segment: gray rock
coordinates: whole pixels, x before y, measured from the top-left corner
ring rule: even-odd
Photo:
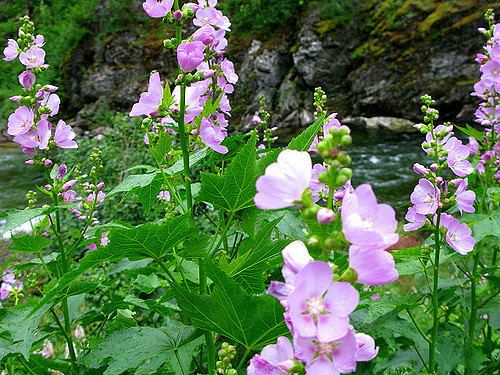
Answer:
[[[358,128],[370,130],[384,130],[393,132],[398,133],[409,133],[418,131],[413,127],[414,122],[406,119],[392,117],[379,116],[375,117],[348,117],[344,118],[341,122],[346,125],[350,126],[354,128]]]

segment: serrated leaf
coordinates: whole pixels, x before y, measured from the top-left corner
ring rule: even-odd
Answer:
[[[5,223],[2,228],[2,232],[7,232],[11,231],[28,222],[44,214],[46,210],[42,208],[33,208],[35,209],[16,210],[1,212],[0,214],[0,218],[4,218],[6,222]]]
[[[455,125],[455,127],[459,129],[464,134],[474,138],[478,141],[481,142],[483,141],[484,133],[474,128],[467,124],[465,128]]]
[[[143,188],[150,185],[153,181],[159,172],[155,172],[153,173],[144,174],[136,175],[132,175],[128,176],[117,186],[108,194],[110,196],[120,192],[129,192],[136,188]]]
[[[20,252],[29,253],[37,253],[43,250],[51,244],[51,240],[39,235],[26,235],[28,236],[14,237],[12,239],[13,244],[9,246],[9,250]]]
[[[282,307],[276,299],[268,295],[252,296],[215,265],[211,259],[205,257],[205,264],[207,275],[216,285],[211,295],[199,295],[178,287],[174,287],[177,301],[183,312],[190,317],[193,325],[200,328],[217,332],[239,343],[249,350],[257,350],[275,341],[277,337],[288,334],[288,330],[284,323]]]
[[[253,206],[253,198],[256,192],[255,181],[256,183],[256,138],[252,137],[233,160],[225,172],[223,176],[206,173],[201,173],[201,190],[197,199],[211,204],[218,208],[231,212],[235,212],[245,208]]]
[[[143,207],[146,214],[150,212],[152,207],[157,203],[158,199],[158,194],[161,190],[164,182],[164,178],[161,174],[157,174],[150,184],[146,186],[134,188],[131,192],[137,195]]]
[[[209,148],[205,148],[200,150],[199,150],[191,154],[189,158],[190,162],[190,167],[192,168],[197,165],[200,161],[205,159],[209,153],[210,149]],[[165,174],[168,175],[172,176],[182,172],[183,170],[183,163],[182,159],[180,159],[170,167],[165,170]]]
[[[480,214],[474,214],[468,215],[464,218],[467,223],[472,227],[473,236],[477,243],[489,236],[494,236],[500,239],[500,208],[486,215]]]
[[[324,115],[319,118],[311,125],[299,135],[291,140],[287,148],[293,150],[304,151],[308,151],[314,139],[317,135],[324,123],[325,117]]]
[[[133,327],[120,330],[112,334],[87,354],[81,358],[82,364],[95,368],[107,366],[104,375],[117,375],[126,373],[130,370],[135,370],[134,374],[154,374],[162,365],[168,370],[176,374],[188,375],[195,348],[201,343],[201,337],[193,336],[193,330],[179,323],[171,324],[167,327],[158,328],[142,327]]]

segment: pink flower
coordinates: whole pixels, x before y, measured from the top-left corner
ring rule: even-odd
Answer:
[[[457,205],[461,213],[463,214],[463,212],[471,213],[475,212],[474,203],[476,198],[476,194],[471,190],[467,190],[468,184],[468,179],[466,178],[462,180],[458,179],[451,181],[451,182],[458,187],[455,193]]]
[[[285,375],[289,373],[289,370],[293,365],[294,354],[292,345],[288,338],[284,337],[279,337],[276,344],[266,346],[262,351],[260,355],[256,355],[251,359],[249,367],[247,369],[247,375]]]
[[[8,123],[8,134],[14,136],[21,135],[26,133],[33,127],[34,123],[34,114],[33,110],[25,106],[20,106],[22,107],[17,108],[15,112],[9,116]]]
[[[64,164],[60,164],[57,169],[57,173],[56,177],[58,180],[62,180],[66,175],[68,170],[66,165]]]
[[[451,248],[461,255],[465,255],[473,250],[475,243],[475,241],[471,234],[473,233],[470,228],[466,225],[461,223],[456,219],[452,216],[447,214],[441,214],[441,226],[447,229],[446,236],[446,241]]]
[[[192,122],[195,118],[201,114],[205,101],[205,95],[208,90],[208,81],[200,81],[186,88],[186,93],[185,97],[186,105],[186,114],[184,118],[185,122],[188,123]],[[176,86],[173,91],[172,94],[174,98],[174,104],[179,105],[180,101],[180,87]]]
[[[360,186],[353,191],[346,189],[345,195],[343,199],[341,215],[345,238],[354,245],[365,248],[374,248],[385,249],[394,244],[400,239],[396,232],[397,226],[397,222],[394,209],[386,204],[378,204],[376,197],[370,185],[365,184]]]
[[[318,211],[316,216],[317,220],[320,224],[328,224],[332,222],[335,218],[335,213],[330,209],[323,207],[318,210]]]
[[[205,57],[205,46],[202,42],[198,41],[192,41],[194,42],[181,43],[177,50],[177,59],[180,67],[185,73],[189,73],[198,67],[203,61]]]
[[[346,282],[333,282],[333,272],[327,263],[315,261],[309,263],[296,275],[294,291],[288,296],[287,303],[289,313],[294,332],[303,337],[316,337],[321,342],[329,342],[342,338],[348,333],[349,325],[349,314],[353,312],[359,301],[359,295],[356,289]]]
[[[424,215],[429,214],[434,214],[437,210],[439,204],[440,198],[440,192],[438,188],[432,184],[429,180],[425,179],[420,179],[418,185],[414,189],[413,193],[411,194],[410,199],[414,207],[416,213]]]
[[[77,180],[73,179],[68,181],[62,185],[62,190],[65,191],[71,189],[77,182]]]
[[[316,203],[321,197],[321,194],[327,195],[329,190],[328,186],[323,183],[324,182],[319,181],[319,174],[326,172],[326,167],[322,164],[317,163],[313,165],[311,178],[309,186],[312,194],[313,199]]]
[[[382,249],[372,248],[363,248],[356,246],[350,246],[349,251],[349,267],[356,271],[358,283],[374,286],[387,284],[393,282],[398,279],[399,275],[395,267],[395,261],[390,253]]]
[[[43,91],[43,99],[39,101],[39,105],[42,107],[47,107],[50,111],[49,115],[54,116],[58,114],[60,106],[60,100],[59,95]],[[48,116],[46,115],[41,115],[46,117]]]
[[[26,52],[22,52],[19,56],[19,60],[20,60],[22,64],[29,68],[35,68],[43,65],[45,57],[45,51],[37,46],[31,46]]]
[[[228,152],[228,148],[220,144],[227,136],[227,132],[223,128],[219,127],[214,124],[207,118],[202,118],[200,126],[200,137],[203,142],[209,147],[215,151],[222,154],[226,154]]]
[[[6,61],[11,61],[17,58],[17,57],[19,53],[19,46],[17,42],[13,39],[8,39],[7,43],[7,47],[6,47],[3,52],[4,54],[4,58],[2,58]]]
[[[212,26],[208,25],[204,25],[196,31],[195,32],[192,36],[194,41],[199,41],[203,43],[205,45],[210,45],[217,39],[216,35],[216,31]]]
[[[234,64],[229,60],[228,59],[224,59],[221,63],[220,65],[226,79],[229,83],[233,84],[237,83],[239,78],[237,74],[235,72]]]
[[[129,116],[134,117],[134,116],[149,115],[153,115],[157,112],[159,107],[162,103],[163,97],[163,87],[161,83],[160,75],[157,71],[150,76],[149,83],[148,91],[140,95],[139,103],[134,104]]]
[[[26,70],[21,73],[18,78],[20,83],[22,87],[28,90],[31,90],[36,80],[36,76],[35,75],[32,71]]]
[[[143,8],[146,13],[153,18],[160,18],[164,17],[171,11],[173,4],[174,0],[146,0],[143,4]]]
[[[9,297],[11,290],[12,292],[12,288],[11,284],[6,283],[2,283],[0,287],[0,300],[5,300]]]
[[[295,284],[295,278],[298,273],[303,270],[306,265],[310,263],[313,259],[310,255],[306,246],[302,241],[296,240],[291,243],[285,247],[282,251],[282,255],[284,260],[284,264],[282,269],[282,273],[285,280],[287,284],[294,286]]]
[[[353,330],[351,327],[344,336],[338,339],[327,342],[323,342],[319,341],[315,338],[306,338],[298,336],[294,339],[295,353],[296,357],[306,363],[306,374],[311,375],[338,375],[342,373],[350,373],[355,371],[356,367],[356,356],[358,349],[357,341]]]
[[[226,31],[230,31],[231,24],[229,20],[221,11],[211,7],[209,8],[199,8],[196,12],[196,17],[193,21],[193,24],[198,27],[201,27],[205,25],[210,25],[218,27]]]
[[[469,143],[466,145],[469,149],[470,155],[472,156],[476,155],[479,151],[479,146],[480,148],[478,141],[473,137],[469,137]]]
[[[78,195],[74,190],[68,190],[64,192],[63,191],[62,196],[64,203],[71,203],[77,201],[81,199]]]
[[[76,135],[70,126],[66,124],[63,120],[59,120],[59,121],[56,127],[55,132],[54,140],[58,147],[68,149],[78,148],[78,146],[74,139]]]
[[[380,347],[376,347],[374,339],[370,336],[366,334],[362,333],[356,333],[355,335],[358,348],[356,354],[356,362],[365,362],[374,359],[377,355]]]
[[[416,212],[414,207],[409,207],[406,215],[405,219],[409,222],[403,226],[403,230],[406,231],[413,231],[418,229],[424,226],[426,218],[425,215]]]
[[[170,201],[171,197],[169,191],[165,190],[158,192],[157,198],[166,202]]]
[[[257,193],[254,199],[256,206],[260,209],[280,209],[293,206],[294,204],[302,199],[302,195],[309,185],[311,179],[312,165],[311,158],[307,152],[301,152],[293,150],[284,150],[279,155],[277,161],[267,167],[264,175],[257,180]]]
[[[468,147],[455,137],[451,137],[443,147],[448,153],[447,160],[449,168],[459,177],[464,177],[473,172],[473,169],[469,161],[465,159],[470,156],[470,151]]]

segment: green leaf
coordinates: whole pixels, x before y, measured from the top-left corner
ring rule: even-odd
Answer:
[[[87,354],[81,358],[81,363],[92,368],[108,366],[103,375],[117,375],[126,373],[130,370],[135,370],[134,374],[155,374],[162,365],[174,374],[185,375],[190,374],[190,366],[196,347],[200,345],[202,338],[194,335],[192,329],[179,323],[175,323],[163,328],[135,327],[120,330],[112,334]]]
[[[201,161],[205,159],[209,153],[210,149],[208,148],[204,148],[202,149],[197,151],[191,154],[189,159],[190,161],[190,167],[192,168],[197,165]],[[169,168],[165,170],[165,174],[168,175],[172,176],[182,172],[183,170],[183,161],[184,160],[180,159],[170,167]]]
[[[463,362],[463,339],[465,335],[464,331],[457,326],[450,323],[440,324],[437,340],[437,347],[436,362],[438,363],[439,373],[450,374],[453,369],[455,369],[458,364]]]
[[[157,174],[150,184],[146,186],[142,187],[138,187],[134,188],[131,192],[137,195],[139,199],[143,206],[144,210],[148,215],[152,207],[157,203],[158,199],[157,197],[163,186],[164,180],[163,176],[161,174]]]
[[[467,124],[465,128],[455,125],[455,127],[459,129],[464,134],[474,138],[478,141],[481,142],[483,141],[484,133],[474,128]]]
[[[156,176],[160,172],[156,172],[152,173],[136,175],[132,175],[128,176],[117,186],[107,195],[110,196],[120,192],[129,192],[136,188],[143,188],[148,186],[152,183]]]
[[[498,238],[500,237],[500,208],[486,215],[480,214],[472,214],[465,216],[463,221],[469,224],[472,228],[473,236],[477,243],[489,236],[494,236]]]
[[[247,239],[242,243],[239,251],[242,254],[227,266],[226,272],[246,290],[255,293],[261,293],[265,288],[265,282],[267,278],[267,272],[281,263],[281,252],[289,241],[282,240],[274,241],[270,240],[271,234],[281,219],[271,222],[265,223],[260,231],[254,237]]]
[[[299,135],[291,140],[287,148],[293,150],[304,151],[308,151],[314,139],[317,135],[324,123],[325,117],[324,115],[319,118],[311,125]]]
[[[156,161],[158,165],[161,165],[165,160],[167,152],[172,148],[170,134],[161,131],[159,138],[153,146],[151,146],[150,151],[152,155]]]
[[[35,209],[16,210],[8,211],[0,213],[0,218],[4,218],[6,222],[1,229],[3,232],[7,232],[11,231],[35,218],[44,214],[46,210],[42,208],[33,208]]]
[[[49,305],[44,305],[36,311],[32,311],[32,306],[28,305],[22,305],[6,310],[5,314],[0,317],[0,362],[7,354],[22,354],[27,360],[31,352],[32,344],[41,339],[37,329],[42,317],[50,307]]]
[[[233,160],[225,172],[223,176],[206,173],[201,173],[201,182],[202,186],[198,198],[200,200],[212,204],[216,207],[231,212],[235,212],[253,206],[253,198],[256,192],[255,181],[256,183],[256,139],[253,135],[247,143]]]
[[[263,295],[257,296],[249,294],[215,265],[211,259],[205,257],[205,263],[207,275],[214,282],[215,287],[211,295],[199,295],[178,287],[174,287],[177,302],[185,314],[190,317],[193,325],[200,328],[217,332],[239,343],[249,350],[257,350],[275,341],[277,337],[288,334],[288,330],[284,324],[283,309],[277,300],[269,295]]]
[[[37,253],[43,250],[51,244],[51,240],[39,235],[16,237],[13,237],[12,240],[13,244],[9,248],[9,250],[20,252],[29,253]]]
[[[153,292],[154,290],[160,286],[158,277],[154,273],[150,275],[145,275],[141,274],[137,276],[135,280],[133,282],[134,287],[139,291],[142,292],[149,294]]]

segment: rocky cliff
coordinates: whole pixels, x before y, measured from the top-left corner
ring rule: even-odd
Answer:
[[[350,116],[402,118],[417,121],[419,117],[419,96],[428,92],[437,99],[444,119],[471,120],[475,101],[470,96],[472,85],[478,78],[478,68],[474,61],[475,54],[480,51],[483,40],[476,28],[484,26],[483,13],[489,7],[499,8],[500,4],[475,0],[452,0],[444,1],[422,0],[352,0],[349,17],[339,20],[325,15],[320,1],[306,2],[289,24],[279,30],[256,34],[249,30],[243,35],[234,32],[231,37],[229,55],[236,62],[241,80],[232,99],[234,106],[233,126],[244,126],[256,110],[258,95],[264,95],[274,114],[273,121],[282,128],[297,128],[309,123],[313,116],[310,112],[313,88],[320,85],[329,95],[331,109],[339,112],[341,117]],[[151,70],[158,70],[167,77],[173,78],[175,61],[172,55],[161,47],[162,38],[166,38],[164,31],[157,21],[140,18],[121,32],[103,35],[102,30],[109,16],[108,1],[102,1],[96,11],[96,19],[92,34],[81,41],[64,67],[69,83],[66,88],[68,105],[77,125],[82,128],[91,128],[100,125],[99,116],[109,110],[128,111],[147,83],[147,76]],[[140,2],[135,2],[133,8],[129,12],[140,12]]]

